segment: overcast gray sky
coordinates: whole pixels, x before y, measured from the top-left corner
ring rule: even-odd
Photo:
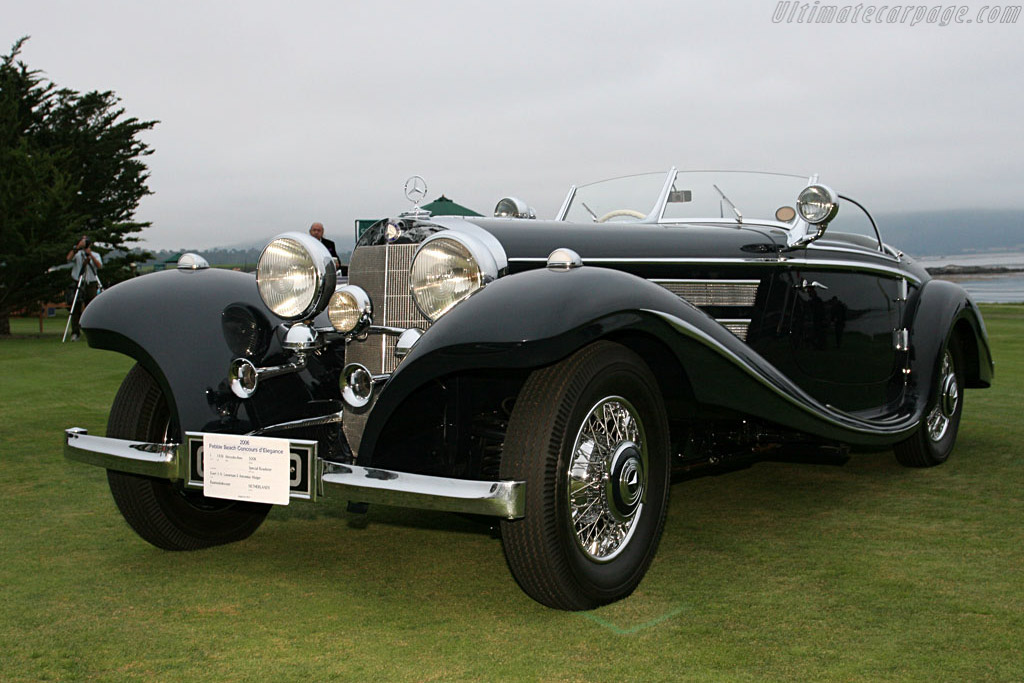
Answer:
[[[313,0],[228,2],[177,0],[173,2],[4,0],[0,30],[3,53],[22,35],[31,35],[21,58],[63,88],[115,90],[130,116],[162,122],[144,138],[156,151],[149,159],[153,195],[143,200],[137,218],[154,222],[143,234],[147,248],[200,248],[254,242],[322,220],[330,237],[348,242],[354,219],[392,215],[408,207],[401,187],[414,172],[427,178],[430,200],[441,194],[487,214],[502,195],[517,195],[535,206],[541,218],[553,216],[570,184],[650,170],[731,168],[821,174],[821,180],[867,204],[875,212],[981,206],[1024,209],[1024,139],[1019,118],[1024,106],[1024,16],[1010,24],[982,24],[976,20],[985,3],[966,4],[959,23],[901,23],[850,23],[774,22],[778,1],[665,3],[651,0],[490,2]]]

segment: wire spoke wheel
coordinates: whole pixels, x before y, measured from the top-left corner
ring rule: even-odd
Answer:
[[[942,366],[939,375],[939,395],[936,403],[929,413],[927,419],[928,436],[934,442],[940,442],[948,431],[953,417],[956,415],[960,400],[960,389],[951,352],[947,349],[944,354]]]
[[[568,474],[568,500],[574,533],[581,550],[591,559],[601,562],[613,559],[627,544],[643,511],[643,497],[646,486],[647,456],[642,433],[643,429],[635,409],[627,400],[617,396],[603,399],[593,407],[581,426],[574,447]]]
[[[640,582],[654,556],[665,520],[669,489],[669,429],[657,381],[640,357],[621,345],[603,341],[592,344],[559,363],[533,372],[520,392],[510,419],[500,466],[501,478],[526,481],[526,511],[523,519],[502,522],[502,536],[507,562],[519,585],[535,600],[551,607],[575,610],[590,609],[628,596]]]

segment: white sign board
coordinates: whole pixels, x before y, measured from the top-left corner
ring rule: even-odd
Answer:
[[[204,495],[216,498],[283,505],[288,505],[291,474],[291,461],[288,440],[268,437],[245,436],[206,433],[203,437],[203,481]]]

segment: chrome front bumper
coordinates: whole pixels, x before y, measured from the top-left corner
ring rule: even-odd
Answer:
[[[525,481],[477,481],[413,474],[337,463],[320,459],[315,452],[315,442],[301,442],[302,447],[309,451],[309,486],[303,493],[292,493],[293,498],[316,500],[329,488],[350,501],[382,504],[402,507],[466,513],[514,519],[523,517],[525,504]],[[192,470],[188,444],[157,444],[89,435],[83,428],[66,429],[64,452],[68,459],[113,470],[178,481],[191,488],[202,488]],[[189,438],[202,436],[190,432]]]

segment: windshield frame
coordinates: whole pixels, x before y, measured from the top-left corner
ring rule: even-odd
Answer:
[[[621,181],[628,181],[650,177],[649,188],[657,187],[655,178],[663,174],[656,172],[632,174],[604,179],[580,185],[572,185],[555,217],[555,221],[569,221],[568,215],[578,200],[595,225],[601,225],[616,217],[625,219],[611,224],[620,227],[631,225],[668,227],[692,225],[719,226],[737,228],[754,225],[781,230],[787,234],[787,243],[789,249],[807,246],[824,235],[819,226],[807,223],[797,210],[793,219],[784,221],[774,217],[751,216],[742,214],[745,199],[750,199],[749,193],[732,196],[726,191],[741,184],[731,185],[728,176],[740,177],[761,176],[794,181],[793,205],[803,188],[818,184],[818,174],[805,175],[777,172],[715,169],[705,170],[678,170],[674,165],[666,174],[653,206],[645,216],[639,217],[640,211],[611,211],[600,217],[578,196],[580,189]],[[723,205],[730,208],[732,215],[666,217],[669,201],[679,179],[703,173],[721,198]],[[876,244],[872,250],[887,255],[896,255],[895,250],[885,244],[873,216],[862,204],[845,195],[838,195],[839,199],[865,215],[874,233],[863,235]],[[835,240],[855,242],[843,237],[847,232],[832,233]],[[573,221],[588,223],[575,215]],[[639,207],[642,201],[634,197],[635,204]],[[679,203],[686,203],[690,199],[683,199]],[[720,181],[725,190],[717,186]],[[780,201],[787,201],[780,195]],[[732,201],[738,198],[737,205]],[[861,233],[848,233],[855,236]]]
[[[797,192],[802,188],[817,182],[817,175],[805,175],[758,171],[746,171],[715,169],[687,171],[681,171],[673,166],[665,175],[665,180],[655,202],[646,216],[626,223],[669,225],[693,223],[730,225],[734,226],[746,223],[754,223],[778,227],[788,232],[801,227],[806,230],[807,226],[799,216],[788,222],[760,216],[692,216],[665,218],[669,196],[678,179],[692,174],[709,174],[782,177],[800,181],[800,185]],[[609,182],[658,175],[657,172],[620,176],[571,187],[554,220],[565,221],[578,196],[578,190]],[[741,211],[744,209],[743,202],[739,200],[737,208]],[[724,197],[731,204],[733,198]],[[796,192],[791,199],[795,204]]]

